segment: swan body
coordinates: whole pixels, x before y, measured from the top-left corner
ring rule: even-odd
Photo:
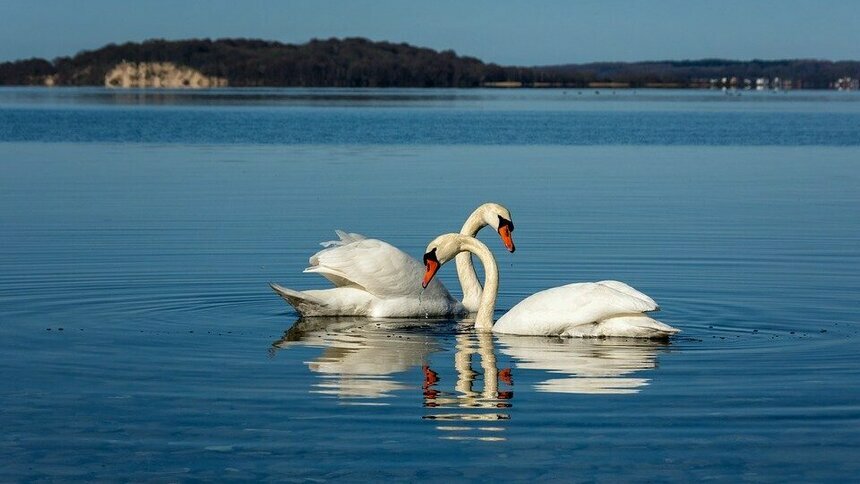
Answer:
[[[339,240],[321,243],[325,248],[312,256],[304,272],[318,274],[329,280],[335,287],[329,289],[298,291],[270,283],[273,290],[290,304],[304,317],[331,316],[360,316],[378,318],[411,317],[447,317],[465,314],[475,310],[480,298],[481,289],[470,257],[458,261],[458,272],[463,288],[465,305],[454,299],[441,282],[434,280],[423,292],[419,282],[424,269],[420,262],[403,251],[384,241],[337,230]],[[461,231],[473,237],[483,226],[494,226],[510,251],[515,249],[509,233],[513,228],[509,211],[496,203],[486,203],[477,208],[466,221]]]
[[[485,245],[475,238],[457,234],[445,234],[431,242],[424,257],[426,266],[424,282],[428,287],[439,267],[460,252],[467,251],[476,255],[485,267],[485,283],[480,305],[475,320],[475,329],[507,334],[541,336],[665,338],[680,331],[651,318],[645,313],[660,309],[654,300],[626,284],[618,281],[604,281],[593,283],[574,283],[541,291],[528,297],[516,305],[494,324],[492,319],[498,290],[498,269],[493,255]]]
[[[531,335],[540,336],[551,335],[585,337],[622,336],[627,337],[651,337],[678,332],[673,328],[649,317],[643,313],[659,309],[652,299],[620,281],[602,281],[594,283],[576,283],[540,291],[528,297],[516,305],[495,323],[492,331],[504,334]]]

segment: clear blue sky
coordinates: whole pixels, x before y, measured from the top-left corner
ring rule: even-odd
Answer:
[[[377,40],[402,41],[438,49],[449,49],[498,63],[526,65],[609,60],[687,59],[711,57],[746,59],[757,58],[789,58],[860,59],[860,0],[784,1],[688,0],[453,1],[365,0],[339,1],[320,0],[242,1],[87,0],[82,2],[57,0],[0,0],[0,61],[36,56],[50,58],[99,47],[110,42],[138,41],[150,38],[250,37],[301,43],[311,38],[362,36]]]

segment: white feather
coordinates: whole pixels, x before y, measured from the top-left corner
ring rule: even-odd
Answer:
[[[399,249],[381,240],[367,238],[362,235],[338,230],[337,234],[340,240],[322,243],[327,247],[310,257],[310,266],[303,272],[320,274],[334,285],[334,289],[302,291],[293,291],[273,285],[273,289],[295,308],[302,316],[326,316],[349,315],[377,317],[407,317],[412,316],[431,317],[459,315],[465,311],[462,305],[452,297],[442,283],[434,279],[423,291],[421,285],[424,269],[422,263]],[[301,296],[312,299],[316,303],[312,304]]]

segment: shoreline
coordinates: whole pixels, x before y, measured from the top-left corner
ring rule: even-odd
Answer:
[[[816,87],[768,88],[744,87],[730,87],[703,85],[685,85],[678,83],[648,83],[641,85],[631,85],[631,83],[611,82],[593,82],[586,85],[569,85],[554,83],[541,83],[527,84],[506,81],[485,83],[479,86],[332,86],[262,86],[234,85],[176,86],[172,85],[124,86],[108,86],[101,84],[70,85],[43,83],[21,84],[0,84],[0,89],[31,88],[50,89],[70,89],[93,88],[119,92],[148,91],[154,92],[165,91],[190,91],[243,90],[278,89],[320,89],[343,90],[395,90],[399,89],[430,90],[478,90],[482,89],[503,90],[618,90],[625,91],[648,90],[668,91],[674,90],[716,91],[733,93],[748,92],[786,92],[791,91],[842,92],[856,92],[860,90],[852,88]]]

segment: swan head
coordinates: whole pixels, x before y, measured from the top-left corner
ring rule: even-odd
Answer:
[[[512,233],[514,229],[511,213],[506,207],[497,203],[488,202],[483,204],[476,210],[480,215],[483,222],[496,230],[509,252],[515,252],[515,245],[512,238]]]
[[[425,267],[425,274],[422,283],[422,287],[426,288],[441,266],[455,257],[458,253],[463,251],[462,245],[463,239],[469,239],[470,237],[452,233],[442,235],[433,240],[428,245],[424,255],[423,260]]]

